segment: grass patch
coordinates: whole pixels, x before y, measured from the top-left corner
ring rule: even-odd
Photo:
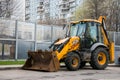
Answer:
[[[25,62],[26,61],[0,61],[0,65],[23,65]]]

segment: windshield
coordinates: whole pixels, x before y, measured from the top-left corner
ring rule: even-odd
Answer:
[[[85,22],[81,22],[76,24],[71,24],[70,35],[71,36],[80,36],[80,37],[84,35],[86,26],[86,23]]]

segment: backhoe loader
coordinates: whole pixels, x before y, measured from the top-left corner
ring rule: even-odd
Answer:
[[[68,70],[73,71],[75,71],[79,69],[84,67],[86,63],[90,63],[90,66],[94,69],[102,70],[106,68],[107,67],[109,63],[113,63],[114,61],[114,42],[109,41],[108,36],[106,30],[105,19],[107,18],[104,16],[100,16],[98,20],[92,19],[85,19],[78,21],[74,21],[70,22],[69,26],[67,26],[66,38],[62,39],[58,39],[56,40],[49,46],[50,50],[46,50],[44,51],[40,50],[36,51],[29,51],[28,54],[28,58],[26,62],[23,66],[22,68],[25,69],[37,70],[50,71],[50,72],[57,71],[60,69],[60,63],[63,62],[64,62]]]

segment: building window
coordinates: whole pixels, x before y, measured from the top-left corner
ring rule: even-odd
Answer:
[[[43,5],[43,2],[40,2],[40,5]]]
[[[39,8],[42,9],[44,7],[42,6]]]

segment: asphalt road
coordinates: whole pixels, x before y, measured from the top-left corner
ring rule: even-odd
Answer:
[[[67,67],[63,67],[57,72],[46,72],[36,71],[32,71],[17,69],[4,70],[0,70],[0,80],[120,80],[120,67],[108,67],[104,70],[94,70],[90,67],[86,67],[83,69],[76,71],[69,71],[65,68]]]

